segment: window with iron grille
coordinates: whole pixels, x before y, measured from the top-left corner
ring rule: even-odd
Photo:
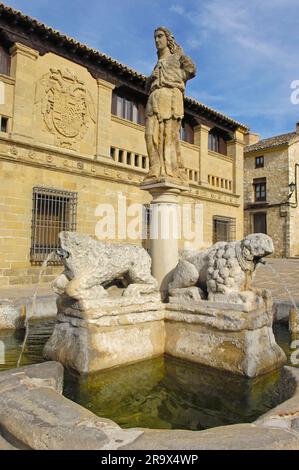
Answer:
[[[32,231],[32,236],[30,256],[31,263],[41,264],[52,251],[56,250],[59,246],[58,234],[62,231],[76,231],[76,225],[77,199],[77,193],[68,191],[64,191],[51,188],[39,187],[33,187]],[[61,264],[60,258],[56,256],[49,262],[52,264]]]
[[[217,216],[213,216],[213,243],[221,241],[226,241],[228,242],[236,240],[236,219],[227,217]]]

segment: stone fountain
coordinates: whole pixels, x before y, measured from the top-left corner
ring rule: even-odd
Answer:
[[[44,353],[47,358],[57,360],[80,373],[87,373],[148,359],[165,353],[175,357],[250,377],[261,375],[281,366],[285,360],[285,355],[276,343],[272,330],[273,313],[270,291],[254,289],[251,283],[256,264],[263,257],[273,252],[273,242],[268,236],[261,234],[250,235],[240,242],[220,242],[205,252],[184,252],[173,273],[169,288],[169,302],[162,302],[156,281],[151,274],[151,258],[144,249],[133,245],[104,243],[74,232],[60,232],[61,253],[65,268],[54,284],[54,289],[59,295],[57,321],[52,335],[45,347]]]
[[[204,252],[183,252],[179,260],[178,237],[174,235],[175,230],[165,239],[165,226],[173,215],[173,225],[178,225],[178,198],[181,193],[189,189],[181,154],[179,133],[184,113],[184,94],[186,82],[195,76],[196,67],[166,27],[158,27],[154,34],[158,57],[158,61],[146,84],[149,97],[146,109],[145,137],[149,162],[149,173],[139,188],[152,194],[152,217],[151,258],[143,248],[133,245],[104,243],[76,233],[64,232],[60,233],[61,255],[65,269],[53,285],[59,295],[57,320],[53,334],[45,347],[45,357],[59,361],[80,373],[86,373],[143,360],[165,353],[180,358],[250,377],[266,373],[281,366],[285,360],[285,355],[276,343],[272,330],[272,295],[266,290],[258,291],[252,287],[252,279],[257,262],[274,251],[272,240],[264,234],[250,235],[240,242],[220,242]]]

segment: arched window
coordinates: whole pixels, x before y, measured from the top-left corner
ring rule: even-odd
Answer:
[[[7,49],[2,45],[0,45],[0,74],[9,75],[10,75],[10,55]]]

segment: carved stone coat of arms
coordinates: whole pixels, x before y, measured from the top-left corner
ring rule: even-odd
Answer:
[[[49,131],[56,136],[57,143],[64,147],[72,148],[76,143],[82,139],[87,129],[91,122],[95,123],[95,109],[92,98],[89,92],[82,81],[81,81],[69,70],[50,69],[50,72],[42,77],[37,86],[36,101],[41,103],[41,111],[46,125]]]

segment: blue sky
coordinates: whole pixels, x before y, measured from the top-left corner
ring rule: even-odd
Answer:
[[[160,25],[166,26],[172,30],[178,42],[197,64],[197,76],[187,85],[187,94],[241,122],[250,126],[252,131],[260,133],[262,137],[293,131],[299,118],[299,106],[291,103],[291,83],[295,80],[299,80],[298,34],[299,28],[299,0],[122,0],[8,0],[6,4],[27,14],[66,34],[103,52],[145,74],[149,74],[156,60],[156,56],[153,38],[153,30]]]

